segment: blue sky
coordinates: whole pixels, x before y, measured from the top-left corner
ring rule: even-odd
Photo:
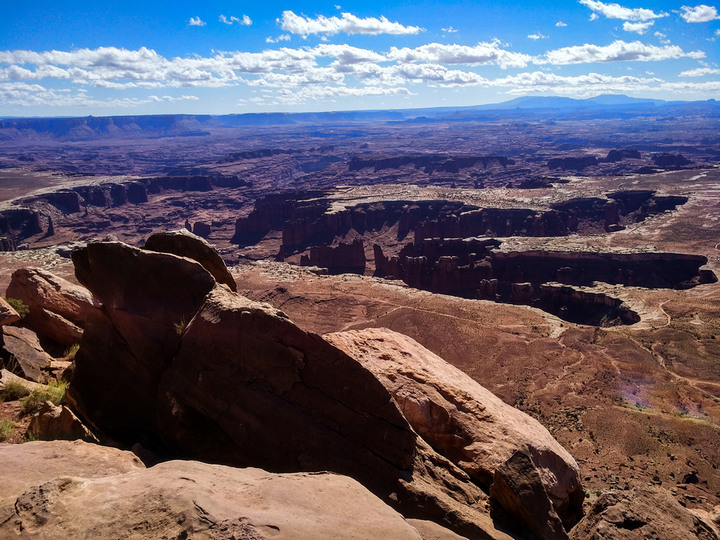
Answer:
[[[314,111],[472,105],[499,102],[523,95],[558,95],[581,98],[607,93],[680,100],[720,99],[720,18],[716,5],[699,3],[580,0],[545,3],[514,1],[456,2],[346,2],[334,3],[286,1],[152,2],[42,1],[28,0],[0,7],[0,116],[186,113],[218,114],[275,111]]]

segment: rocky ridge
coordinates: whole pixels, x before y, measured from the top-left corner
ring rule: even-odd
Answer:
[[[103,305],[87,322],[69,391],[69,403],[91,427],[128,445],[139,443],[159,455],[186,457],[242,466],[259,466],[274,472],[329,470],[352,476],[406,516],[437,521],[458,532],[475,537],[496,533],[487,509],[489,501],[476,482],[489,486],[495,468],[510,456],[490,447],[480,451],[476,443],[473,465],[468,466],[433,437],[426,439],[418,427],[411,423],[375,373],[360,361],[360,354],[348,354],[321,337],[301,331],[283,313],[239,296],[216,282],[198,261],[176,255],[142,250],[118,243],[91,244],[73,254],[77,277]],[[513,422],[524,422],[533,427],[522,441],[533,439],[534,459],[548,490],[542,492],[570,525],[576,521],[583,495],[574,461],[535,420],[507,406],[473,383],[475,396],[487,396],[480,409],[464,412],[468,422],[482,422],[487,410],[500,408],[494,418],[506,444],[512,449],[522,444]],[[435,366],[425,377],[451,381],[461,374],[443,373],[443,361],[413,342],[412,351]],[[473,428],[466,437],[481,439],[482,428]]]

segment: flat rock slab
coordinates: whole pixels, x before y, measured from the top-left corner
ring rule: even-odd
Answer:
[[[20,317],[16,310],[4,299],[0,296],[0,326],[11,324],[20,320]]]
[[[37,335],[29,329],[9,326],[5,326],[2,330],[3,347],[7,355],[13,357],[17,363],[25,378],[37,382],[42,382],[45,378],[43,371],[50,367],[53,358],[42,349]]]
[[[26,490],[34,486],[42,484],[62,475],[92,478],[111,476],[145,468],[141,461],[133,453],[79,441],[36,441],[22,444],[0,444],[0,463],[2,467],[2,481],[0,481],[0,502],[8,498],[16,498]]]
[[[347,477],[326,472],[312,473],[273,474],[260,469],[240,469],[189,461],[170,461],[146,470],[136,470],[125,474],[93,479],[65,476],[28,488],[11,504],[0,504],[0,538],[14,537],[19,529],[32,538],[209,538],[214,539],[265,538],[360,539],[377,538],[419,540],[421,535],[397,513],[357,482]]]

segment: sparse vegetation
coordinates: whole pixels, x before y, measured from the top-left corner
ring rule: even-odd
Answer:
[[[11,437],[15,429],[15,425],[13,421],[1,419],[0,422],[0,442],[5,441]]]
[[[182,336],[188,324],[185,318],[186,317],[182,317],[179,322],[174,324],[174,328],[178,336]]]
[[[11,401],[16,401],[29,395],[30,391],[21,383],[15,380],[10,380],[5,383],[0,393],[0,402]]]
[[[62,404],[64,401],[67,383],[59,381],[51,383],[35,390],[21,400],[21,414],[26,415],[33,414],[39,410],[45,401],[50,401],[56,405]]]
[[[67,360],[71,361],[74,360],[76,354],[79,349],[80,345],[79,343],[75,343],[69,347],[64,351],[64,356]]]
[[[29,314],[29,308],[22,300],[15,298],[7,298],[6,300],[9,305],[17,312],[21,319],[25,317]]]

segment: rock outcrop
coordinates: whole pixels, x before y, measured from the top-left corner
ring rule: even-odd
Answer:
[[[677,502],[666,490],[656,487],[638,487],[631,490],[605,493],[594,503],[585,517],[572,531],[571,538],[577,540],[600,538],[611,540],[625,540],[653,538],[671,539],[680,538],[696,538],[702,540],[716,540],[718,536],[712,523],[706,522]]]
[[[374,245],[376,270],[374,276],[400,279],[410,286],[432,292],[470,298],[489,299],[536,306],[547,310],[567,320],[584,324],[631,324],[640,319],[617,299],[601,293],[582,292],[571,287],[557,287],[557,282],[570,286],[591,286],[595,281],[628,286],[683,289],[717,281],[715,274],[705,266],[708,258],[700,255],[654,252],[618,252],[544,251],[539,250],[515,251],[499,249],[501,241],[490,238],[434,238],[404,245],[397,256],[385,257],[380,246]]]
[[[273,474],[259,469],[241,469],[195,462],[170,461],[145,470],[140,469],[120,474],[89,478],[68,471],[54,479],[27,487],[24,492],[13,491],[13,498],[0,503],[3,519],[0,529],[0,536],[10,538],[19,530],[39,538],[122,538],[132,534],[145,538],[209,538],[226,540],[244,538],[385,538],[419,540],[420,534],[398,514],[353,479],[330,473]]]
[[[187,257],[200,263],[205,269],[209,271],[217,282],[227,285],[231,290],[236,291],[236,284],[222,259],[216,249],[201,237],[184,229],[175,231],[156,233],[150,236],[143,247],[147,250],[166,253],[171,253],[183,257]]]
[[[495,529],[483,507],[486,497],[464,472],[433,451],[412,429],[383,385],[363,365],[317,335],[304,332],[279,311],[251,301],[217,285],[210,273],[195,261],[174,255],[137,249],[121,243],[92,244],[73,253],[77,277],[103,304],[89,319],[76,358],[76,370],[67,394],[70,405],[93,427],[129,446],[139,441],[146,448],[165,456],[177,455],[241,466],[259,466],[277,472],[330,470],[351,476],[408,516],[436,520],[461,533],[482,538]]]
[[[41,388],[41,385],[18,376],[6,369],[0,369],[0,391],[4,390],[6,384],[9,382],[13,384],[18,384],[25,388],[25,395],[30,394],[34,390]]]
[[[96,305],[89,291],[45,270],[37,268],[24,268],[14,272],[6,292],[6,297],[19,299],[28,306],[29,312],[23,322],[35,330],[39,335],[63,346],[68,346],[79,343],[85,321],[96,309]]]
[[[359,238],[350,243],[341,242],[340,244],[334,247],[330,246],[315,246],[311,248],[309,256],[301,256],[301,265],[306,266],[313,266],[321,268],[327,268],[330,274],[350,273],[363,274],[366,266],[366,261],[363,242]]]
[[[20,316],[14,308],[4,299],[0,296],[0,327],[9,324],[11,324],[20,320]]]
[[[501,506],[502,512],[506,513],[523,525],[539,538],[545,540],[566,540],[568,536],[558,515],[551,501],[544,491],[543,479],[535,465],[528,449],[520,448],[512,456],[496,469],[494,478],[490,491],[491,500]],[[582,501],[578,501],[578,511]]]
[[[386,329],[367,329],[329,334],[326,339],[357,359],[378,377],[387,388],[414,429],[437,451],[451,460],[484,487],[490,488],[497,479],[498,469],[507,466],[507,461],[522,448],[531,461],[526,481],[530,482],[530,472],[540,480],[540,493],[533,495],[543,500],[547,511],[534,517],[541,521],[549,516],[550,509],[560,515],[569,527],[579,519],[584,494],[577,464],[567,451],[559,445],[545,428],[526,414],[508,405],[469,377],[408,337]]]
[[[82,423],[69,408],[63,405],[54,405],[51,401],[46,401],[41,407],[37,414],[33,416],[27,429],[26,436],[32,440],[40,440],[44,441],[59,440],[83,440],[89,442],[98,443],[97,439]]]
[[[89,478],[96,478],[121,474],[146,468],[141,461],[130,452],[80,441],[35,441],[22,444],[0,444],[0,462],[3,468],[3,480],[0,484],[0,508],[9,502],[14,503],[17,497],[27,490],[62,476]],[[3,515],[3,521],[8,515]]]
[[[48,373],[53,363],[53,358],[42,348],[36,334],[29,329],[10,326],[5,326],[0,334],[2,345],[0,349],[0,357],[5,367],[26,379],[36,382],[46,382]]]

